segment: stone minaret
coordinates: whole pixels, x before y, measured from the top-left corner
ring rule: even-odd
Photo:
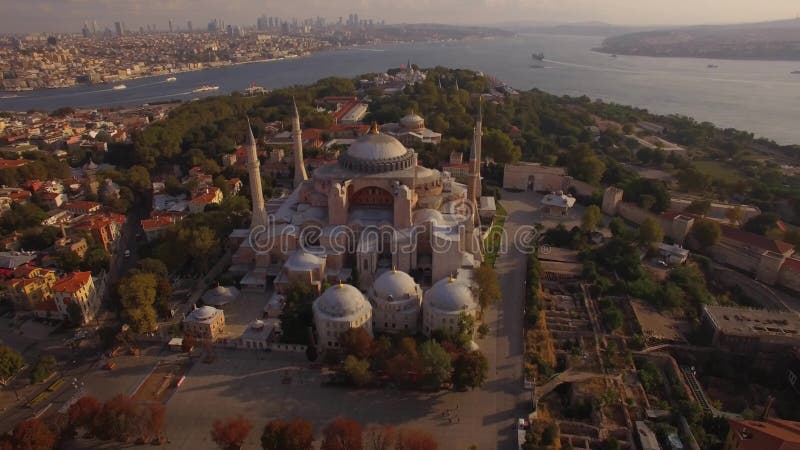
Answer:
[[[257,154],[256,142],[252,132],[252,128],[248,117],[247,124],[248,133],[247,140],[247,167],[249,178],[249,182],[252,205],[252,210],[251,229],[257,226],[266,227],[267,221],[261,181],[260,165]]]
[[[308,179],[305,167],[303,155],[303,151],[302,134],[299,115],[295,101],[293,100],[293,109],[292,132],[294,151],[294,187],[298,186]]]
[[[481,195],[481,176],[480,172],[481,166],[482,128],[482,105],[479,103],[479,110],[474,131],[473,142],[471,150],[469,165],[469,173],[468,192],[469,200],[474,202],[477,206]]]

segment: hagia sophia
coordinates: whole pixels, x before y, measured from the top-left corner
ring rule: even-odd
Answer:
[[[471,273],[482,261],[480,227],[476,206],[480,198],[481,115],[476,122],[467,183],[459,183],[448,173],[418,165],[418,153],[375,125],[340,155],[337,162],[317,168],[309,179],[304,165],[300,118],[295,104],[292,125],[294,170],[294,188],[289,195],[274,203],[269,212],[262,193],[255,139],[248,125],[248,167],[253,205],[251,227],[246,230],[235,230],[231,237],[241,243],[233,256],[233,266],[245,274],[240,282],[243,289],[264,290],[271,283],[277,295],[284,294],[295,285],[311,286],[319,295],[312,305],[317,344],[322,349],[337,348],[340,334],[351,328],[362,327],[368,331],[422,333],[429,334],[436,330],[456,330],[460,314],[476,315],[478,309]],[[419,116],[409,114],[403,124],[420,123]]]

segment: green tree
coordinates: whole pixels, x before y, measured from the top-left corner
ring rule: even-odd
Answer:
[[[343,371],[350,381],[356,386],[360,387],[369,384],[372,380],[372,374],[369,369],[369,361],[365,359],[360,359],[351,354],[346,357],[343,366]]]
[[[134,273],[122,279],[119,286],[118,291],[123,309],[122,314],[123,319],[131,328],[135,333],[143,333],[152,332],[156,326],[156,312],[154,308],[156,297],[157,280],[155,275],[150,273]]]
[[[566,166],[568,174],[578,179],[593,185],[599,184],[606,170],[606,165],[594,153],[587,145],[581,145],[571,152],[568,158]]]
[[[718,242],[721,236],[721,228],[716,222],[709,220],[697,220],[693,225],[691,231],[691,235],[700,247],[700,248],[704,249],[714,245]]]
[[[492,158],[496,163],[503,164],[515,163],[521,158],[521,149],[515,145],[508,135],[500,130],[494,129],[490,129],[483,135],[482,142],[482,148],[486,157]]]
[[[31,373],[31,383],[39,383],[45,380],[56,371],[57,365],[56,359],[51,355],[43,355],[38,360]]]
[[[5,382],[19,371],[25,364],[21,355],[6,345],[0,344],[0,380]]]
[[[585,232],[591,232],[595,230],[602,219],[602,215],[601,211],[599,207],[595,205],[589,205],[586,209],[582,218],[582,227]]]
[[[79,326],[83,323],[84,319],[83,312],[80,305],[76,302],[72,302],[67,305],[67,314],[68,320],[70,325],[75,326]]]
[[[653,246],[663,241],[664,234],[658,221],[651,217],[647,217],[640,226],[639,231],[638,240],[642,245]]]
[[[139,165],[133,165],[127,172],[127,184],[135,191],[141,194],[151,190],[151,182],[148,170],[144,167]]]
[[[433,340],[428,340],[419,346],[418,352],[424,373],[429,382],[433,385],[437,387],[449,379],[451,375],[452,364],[450,355],[444,349],[440,344]]]
[[[481,386],[487,380],[488,374],[488,361],[484,355],[479,351],[470,351],[462,354],[457,357],[453,365],[453,382],[456,388],[462,390],[468,388],[474,389]]]
[[[64,271],[68,272],[72,272],[76,270],[80,267],[82,260],[75,252],[68,249],[63,249],[57,253],[57,257],[60,266]]]
[[[687,212],[699,215],[706,215],[709,211],[711,207],[711,201],[703,199],[705,200],[698,200],[692,201],[686,209]]]

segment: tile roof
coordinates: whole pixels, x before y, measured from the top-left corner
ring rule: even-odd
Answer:
[[[770,239],[766,237],[735,228],[725,225],[721,225],[722,237],[739,242],[748,246],[757,248],[768,251],[784,254],[792,252],[795,246],[783,241]]]
[[[54,284],[53,289],[54,292],[67,292],[72,293],[76,292],[88,283],[91,279],[91,272],[73,272],[61,278]]]
[[[741,420],[729,419],[731,431],[739,442],[738,450],[800,450],[800,422],[795,422],[784,420],[770,418],[765,421],[749,420]]]

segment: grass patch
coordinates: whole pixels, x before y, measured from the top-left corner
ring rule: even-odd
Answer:
[[[484,253],[485,263],[493,267],[494,267],[501,245],[504,225],[507,217],[507,213],[505,209],[498,200],[496,203],[496,214],[491,228],[484,242]]]
[[[744,179],[738,170],[722,162],[707,160],[701,160],[699,161],[694,161],[693,163],[697,169],[715,179],[730,183],[741,181]]]

